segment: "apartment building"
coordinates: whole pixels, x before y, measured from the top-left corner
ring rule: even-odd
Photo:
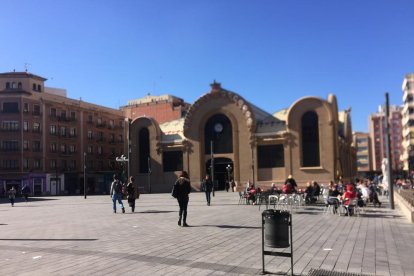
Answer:
[[[380,106],[378,112],[370,115],[369,120],[369,133],[371,140],[371,146],[372,168],[375,171],[381,171],[381,163],[383,159],[387,157],[386,142],[386,127],[385,123],[386,113],[385,106]],[[392,169],[395,171],[399,171],[403,169],[400,159],[402,152],[402,106],[390,106],[389,115],[389,130],[390,136],[391,158]]]
[[[107,193],[113,173],[124,169],[121,163],[116,162],[116,158],[125,152],[124,139],[126,134],[124,117],[122,111],[113,109],[74,99],[68,98],[64,89],[45,87],[46,78],[26,72],[9,72],[0,74],[0,194],[15,186],[18,191],[25,185],[29,186],[33,194],[40,195],[83,194],[85,184],[89,193]]]
[[[403,144],[402,142],[403,149],[403,153],[401,159],[403,165],[404,171],[408,171],[410,175],[414,175],[414,73],[410,73],[405,76],[402,86],[403,96],[402,124],[403,126]]]
[[[370,137],[369,133],[359,132],[354,132],[353,135],[353,146],[354,146],[356,150],[357,166],[357,172],[361,174],[368,173],[372,170],[371,157],[371,144]]]

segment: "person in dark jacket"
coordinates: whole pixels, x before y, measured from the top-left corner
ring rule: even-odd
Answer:
[[[180,208],[179,211],[179,218],[178,225],[181,226],[186,227],[190,226],[186,223],[187,215],[187,208],[189,200],[189,193],[191,192],[191,188],[190,181],[188,175],[186,171],[182,171],[179,176],[175,183],[175,189],[177,189],[177,200]],[[182,219],[182,224],[181,222]]]
[[[211,193],[213,188],[213,184],[211,180],[209,175],[207,174],[202,182],[202,189],[205,193],[206,197],[207,205],[210,206],[211,198]]]
[[[131,208],[131,211],[134,212],[135,208],[135,201],[138,196],[137,195],[134,183],[135,178],[133,176],[129,176],[129,181],[126,188],[127,192],[127,197],[128,203]]]

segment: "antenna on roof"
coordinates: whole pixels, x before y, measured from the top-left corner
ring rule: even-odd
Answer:
[[[32,64],[29,63],[24,63],[25,71],[26,72],[28,72],[28,66]]]

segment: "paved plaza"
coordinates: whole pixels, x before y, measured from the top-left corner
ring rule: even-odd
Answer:
[[[190,194],[188,221],[191,227],[185,228],[177,226],[178,212],[177,202],[167,194],[143,194],[137,202],[136,213],[131,213],[128,207],[126,214],[112,212],[112,203],[109,196],[54,197],[35,198],[27,203],[19,201],[12,208],[4,198],[0,206],[0,275],[260,275],[262,266],[261,245],[261,212],[265,208],[253,205],[238,205],[238,193],[217,192],[211,206],[207,206],[202,192]],[[322,206],[303,207],[293,212],[294,275],[307,275],[312,268],[332,271],[374,275],[414,275],[414,224],[408,223],[398,210],[388,210],[386,199],[382,208],[367,208],[361,217],[341,217],[330,214],[324,214]],[[290,258],[266,256],[266,270],[275,274],[290,274]]]

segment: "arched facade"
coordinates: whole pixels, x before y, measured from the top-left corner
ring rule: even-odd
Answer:
[[[211,91],[203,95],[192,104],[184,117],[160,124],[153,118],[145,117],[134,118],[130,126],[131,140],[130,165],[131,174],[135,176],[142,192],[169,192],[174,181],[180,170],[188,171],[193,188],[198,190],[205,174],[213,174],[218,189],[222,189],[225,181],[234,180],[239,190],[243,189],[247,181],[253,181],[259,186],[265,188],[275,182],[279,185],[291,174],[301,186],[312,179],[324,183],[342,177],[346,179],[352,177],[355,162],[352,152],[350,136],[352,132],[350,117],[350,112],[339,113],[335,95],[329,95],[328,100],[312,97],[301,98],[286,109],[274,114],[270,114],[251,104],[238,94],[221,88],[220,84],[213,82]],[[142,164],[145,160],[145,147],[149,144],[148,165]],[[149,142],[140,141],[146,136],[142,133],[147,133]],[[146,172],[145,167],[150,168]]]

